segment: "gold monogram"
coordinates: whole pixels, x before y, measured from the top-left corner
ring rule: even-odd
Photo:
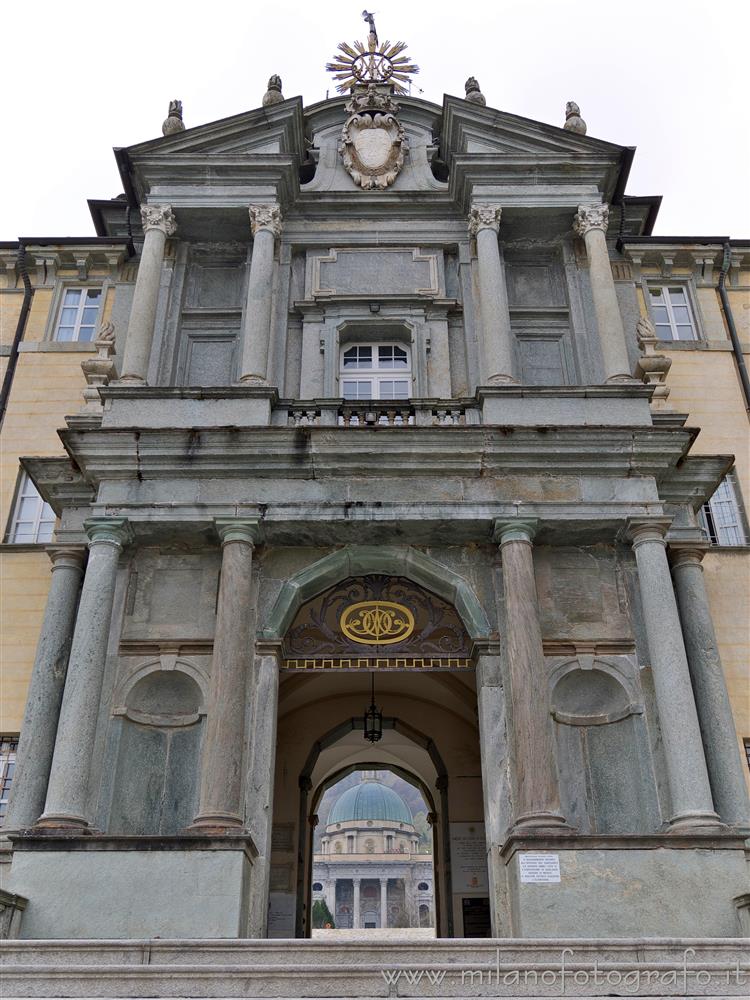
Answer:
[[[347,608],[340,617],[340,628],[347,637],[358,643],[372,645],[385,645],[401,642],[412,634],[415,624],[413,615],[409,609],[397,603],[381,601],[366,601],[354,604]]]

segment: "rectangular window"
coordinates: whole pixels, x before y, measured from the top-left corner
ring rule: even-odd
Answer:
[[[7,811],[9,795],[15,766],[18,743],[17,737],[5,736],[0,736],[0,826],[3,822]]]
[[[651,313],[659,340],[697,340],[695,323],[687,296],[687,289],[683,286],[649,286]]]
[[[354,380],[344,379],[342,382],[342,388],[343,398],[351,400],[368,400],[372,399],[372,388],[371,381],[367,380]]]
[[[728,473],[708,502],[701,507],[700,520],[711,544],[726,547],[746,545],[748,536],[746,522],[738,485],[734,473]]]
[[[50,505],[43,500],[26,472],[22,472],[15,507],[7,541],[18,544],[51,542],[54,530],[56,517]]]
[[[57,325],[54,338],[59,341],[75,341],[88,342],[93,341],[95,337],[102,298],[102,288],[68,288],[64,291]]]

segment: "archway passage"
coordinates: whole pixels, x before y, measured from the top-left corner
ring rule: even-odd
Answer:
[[[420,553],[351,549],[322,559],[284,585],[271,616],[281,663],[270,877],[269,937],[309,936],[313,928],[313,907],[317,901],[318,921],[325,923],[324,901],[334,924],[351,915],[351,930],[390,930],[391,919],[442,937],[462,936],[466,897],[479,897],[486,910],[489,896],[475,665],[478,643],[486,642],[487,624],[471,590],[451,572]],[[433,837],[432,871],[377,875],[377,886],[367,869],[336,873],[336,893],[326,895],[330,873],[314,872],[324,818],[317,811],[327,788],[356,770],[375,770],[398,776],[419,787],[427,804]],[[379,845],[360,838],[355,826],[340,843],[340,854],[359,862]],[[472,838],[471,873],[462,858],[459,892],[454,892],[451,856],[453,839],[463,851]],[[374,730],[365,723],[365,712],[373,702],[372,682],[377,721]],[[392,562],[402,573],[366,572]],[[391,848],[383,827],[380,848],[384,856]],[[364,575],[337,575],[356,566]],[[326,844],[335,853],[335,841]]]
[[[402,936],[422,937],[434,935],[434,876],[431,819],[435,814],[419,788],[418,779],[407,780],[389,769],[346,769],[344,774],[325,781],[315,809],[320,821],[313,834],[312,895],[312,936],[330,940],[329,931],[336,930],[338,938],[347,932],[398,930]]]

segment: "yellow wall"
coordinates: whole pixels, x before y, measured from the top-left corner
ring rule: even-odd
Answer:
[[[54,350],[22,352],[19,357],[0,443],[0,527],[5,538],[17,481],[20,456],[59,455],[65,453],[56,430],[64,426],[64,417],[79,411],[83,402],[81,395],[85,382],[80,365],[84,359],[96,353],[93,347],[87,351]],[[50,581],[50,561],[43,548],[16,547],[7,545],[0,552],[0,613],[3,625],[0,635],[0,733],[9,734],[19,732],[27,689]],[[35,291],[23,341],[30,343],[43,341],[52,294],[52,289],[44,288]],[[12,341],[23,294],[0,294],[0,327],[4,343]],[[112,294],[110,290],[104,316],[110,314]]]

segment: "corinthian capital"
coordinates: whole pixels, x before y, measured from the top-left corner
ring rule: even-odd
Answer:
[[[609,207],[605,204],[593,204],[589,205],[580,205],[577,213],[574,219],[573,228],[574,232],[581,237],[585,236],[587,232],[593,229],[599,229],[606,232],[608,226],[609,216]]]
[[[478,204],[472,206],[470,211],[468,227],[470,236],[476,236],[479,231],[483,229],[491,229],[498,234],[502,212],[501,206],[489,204]]]
[[[267,230],[271,231],[275,238],[281,234],[281,223],[282,219],[280,207],[277,203],[269,204],[253,205],[249,206],[249,211],[252,235],[255,236],[260,230]]]
[[[177,229],[177,225],[170,205],[147,205],[141,205],[141,216],[144,233],[151,229],[158,229],[165,233],[166,236],[170,237],[174,235]]]

